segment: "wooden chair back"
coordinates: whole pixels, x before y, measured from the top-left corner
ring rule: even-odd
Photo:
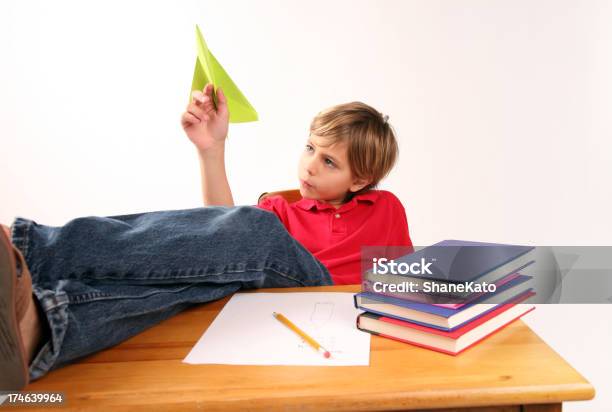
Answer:
[[[297,201],[302,199],[299,189],[294,189],[290,190],[286,190],[270,192],[265,192],[260,195],[258,199],[258,204],[266,198],[272,196],[280,195],[290,203]]]

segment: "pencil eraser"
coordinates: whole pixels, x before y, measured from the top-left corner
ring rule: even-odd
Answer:
[[[330,358],[331,355],[329,351],[327,351],[324,353],[324,357],[326,358]]]

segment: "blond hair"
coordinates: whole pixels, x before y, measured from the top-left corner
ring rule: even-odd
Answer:
[[[371,180],[369,184],[354,194],[361,193],[374,188],[392,169],[398,156],[398,147],[394,131],[387,120],[389,116],[384,116],[372,107],[362,102],[350,102],[328,108],[318,113],[312,121],[310,127],[310,133],[328,140],[330,146],[340,142],[346,142],[348,147],[348,160],[353,176],[359,179]]]

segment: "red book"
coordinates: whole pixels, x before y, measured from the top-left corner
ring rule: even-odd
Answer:
[[[452,355],[456,355],[479,342],[535,308],[532,304],[520,304],[535,294],[531,292],[510,303],[501,304],[493,310],[469,323],[450,332],[424,326],[367,312],[360,314],[357,319],[357,328],[366,332],[419,346]]]

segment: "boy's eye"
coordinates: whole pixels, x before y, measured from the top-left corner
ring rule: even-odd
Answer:
[[[305,150],[308,152],[313,151],[313,147],[311,145],[307,144],[305,147]]]
[[[327,158],[325,160],[325,164],[331,167],[334,167],[335,165],[333,161],[331,159]]]

